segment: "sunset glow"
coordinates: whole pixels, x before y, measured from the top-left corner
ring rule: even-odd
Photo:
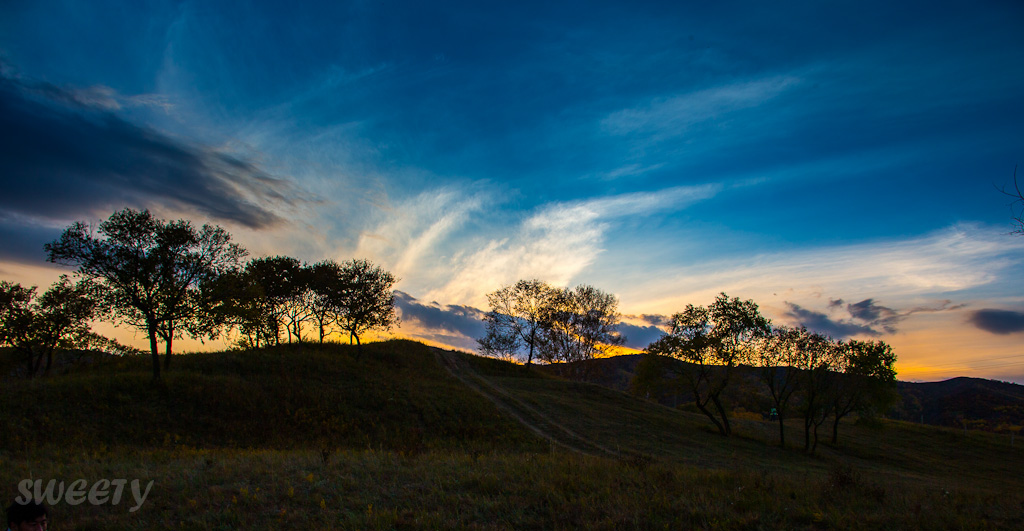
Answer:
[[[757,302],[774,324],[804,325],[837,338],[882,339],[895,348],[900,379],[930,381],[966,375],[1024,383],[1024,235],[1013,235],[1014,201],[1000,192],[1024,161],[1024,6],[1019,3],[742,2],[740,7],[668,2],[601,2],[568,8],[539,3],[277,3],[5,2],[0,17],[0,279],[45,287],[68,269],[46,263],[42,247],[75,220],[95,222],[124,207],[147,208],[160,216],[220,224],[255,257],[280,254],[307,260],[366,258],[396,274],[402,325],[389,334],[465,350],[474,350],[488,293],[520,279],[539,278],[559,287],[589,284],[618,296],[626,351],[637,352],[658,337],[663,319],[690,304],[709,304],[719,292]],[[147,338],[131,329],[100,325],[100,331],[142,348]],[[179,350],[223,348],[227,343],[183,340]]]

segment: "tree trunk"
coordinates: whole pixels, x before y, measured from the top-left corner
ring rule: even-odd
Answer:
[[[150,323],[149,331],[151,354],[153,365],[153,379],[155,381],[160,379],[160,363],[157,339],[157,328],[155,323]]]
[[[27,355],[27,370],[26,375],[28,379],[33,379],[38,370],[38,365],[36,360],[37,358],[35,352],[31,346],[26,349]]]
[[[780,447],[785,449],[785,432],[783,420],[783,416],[777,407],[777,419],[779,424],[780,438]]]
[[[171,329],[165,339],[165,348],[164,371],[169,370],[169,367],[172,355],[173,331]]]
[[[725,429],[715,416],[703,405],[699,399],[694,401],[700,411],[704,413],[714,424],[719,431],[724,437],[728,435]],[[696,393],[693,397],[697,398]]]
[[[811,433],[810,435],[812,420],[809,413],[804,417],[805,431],[805,438],[804,453],[809,452],[811,444]]]
[[[47,348],[46,359],[46,364],[43,373],[44,376],[48,376],[51,370],[54,348],[50,347],[51,348]]]
[[[729,423],[727,415],[717,395],[713,395],[712,398],[713,403],[721,417],[724,428],[723,435],[727,436],[727,437],[731,435],[731,427]]]
[[[833,423],[832,436],[831,444],[836,445],[838,440],[838,426],[841,419],[842,415],[837,414]]]

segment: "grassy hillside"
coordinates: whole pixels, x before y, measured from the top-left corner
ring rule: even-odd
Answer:
[[[152,383],[148,356],[124,359],[39,380],[10,379],[4,382],[0,404],[0,448],[9,451],[49,451],[51,447],[65,447],[68,440],[84,450],[123,445],[142,447],[261,448],[359,448],[424,449],[442,446],[524,449],[536,444],[533,436],[497,411],[490,403],[450,378],[436,362],[432,350],[421,344],[403,340],[366,345],[361,356],[350,345],[292,345],[249,351],[179,355],[172,360],[173,365],[158,385]]]
[[[155,481],[152,494],[136,513],[129,506],[56,505],[52,520],[62,529],[401,529],[642,528],[819,529],[1018,528],[1024,524],[1024,443],[994,434],[937,428],[900,422],[844,427],[841,447],[824,447],[815,457],[775,446],[775,425],[739,418],[735,438],[721,438],[701,416],[653,404],[601,386],[566,381],[533,369],[400,341],[367,345],[361,357],[345,345],[301,346],[177,357],[163,384],[152,387],[145,359],[107,362],[34,382],[7,380],[0,390],[0,482],[8,499],[21,479],[136,478]],[[803,433],[795,423],[786,438],[796,442]]]

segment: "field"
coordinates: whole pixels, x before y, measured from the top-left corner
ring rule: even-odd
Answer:
[[[150,383],[147,359],[115,359],[36,381],[5,380],[0,395],[0,483],[8,500],[18,495],[17,484],[24,479],[94,482],[122,478],[154,484],[140,508],[127,490],[120,504],[54,504],[51,519],[58,529],[423,529],[622,528],[822,529],[1021,528],[1024,524],[1024,448],[1004,436],[889,421],[843,425],[839,447],[821,446],[817,456],[775,446],[776,426],[759,420],[737,420],[735,437],[723,438],[700,416],[650,403],[603,387],[560,380],[526,368],[401,341],[365,345],[362,354],[347,345],[298,345],[261,350],[178,356],[161,384]],[[803,435],[795,423],[786,438],[795,444]]]

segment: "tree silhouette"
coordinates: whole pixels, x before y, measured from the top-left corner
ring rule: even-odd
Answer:
[[[337,314],[333,300],[333,295],[345,291],[342,266],[333,260],[325,260],[307,267],[306,277],[308,284],[308,289],[306,298],[309,314],[318,326],[319,336],[319,342],[323,343],[325,338],[328,334],[330,325],[337,321]]]
[[[554,302],[560,291],[540,280],[519,280],[515,285],[504,287],[487,295],[490,310],[484,317],[486,333],[478,342],[481,353],[491,356],[514,357],[522,348],[527,350],[527,365],[531,364],[545,337],[544,331],[549,325]]]
[[[56,350],[80,347],[96,340],[97,336],[91,333],[89,323],[98,311],[96,286],[86,280],[73,284],[66,276],[62,277],[40,296],[35,295],[35,287],[27,288],[5,281],[0,281],[0,345],[9,345],[22,354],[27,362],[26,374],[30,379],[41,371],[47,376],[52,366],[53,355]]]
[[[98,281],[105,289],[104,306],[119,320],[146,332],[150,340],[154,380],[160,377],[158,337],[165,339],[167,365],[172,353],[172,341],[182,330],[196,331],[204,327],[195,325],[194,320],[201,319],[204,308],[196,304],[200,299],[196,292],[202,283],[236,267],[246,252],[238,245],[230,242],[230,235],[221,227],[206,225],[197,230],[186,220],[165,221],[156,218],[147,210],[123,209],[100,223],[95,235],[85,223],[77,222],[65,230],[58,240],[45,245],[49,262],[77,266],[76,273],[84,278]]]
[[[544,338],[541,344],[541,357],[549,362],[577,362],[591,359],[611,346],[621,344],[624,340],[616,331],[616,326],[620,318],[617,308],[618,301],[615,296],[588,285],[581,285],[572,289],[566,288],[556,293],[550,302],[551,306],[543,332]]]
[[[722,393],[728,385],[734,367],[748,355],[757,340],[766,336],[770,330],[769,321],[759,313],[757,305],[751,300],[742,301],[737,298],[730,298],[722,292],[709,307],[687,305],[683,312],[673,315],[667,335],[650,344],[646,349],[648,353],[679,359],[685,363],[662,364],[687,384],[698,409],[713,422],[722,435],[729,436],[731,432],[727,410],[722,401]]]
[[[761,380],[768,388],[779,426],[780,447],[785,447],[785,437],[784,420],[787,414],[790,401],[799,388],[802,376],[798,367],[800,359],[800,349],[804,339],[809,333],[805,328],[793,328],[782,326],[771,329],[771,333],[766,337],[755,354]]]
[[[331,303],[337,316],[336,323],[339,328],[350,335],[350,343],[354,340],[358,347],[357,353],[361,354],[360,335],[371,330],[388,330],[399,322],[395,307],[393,286],[398,281],[392,274],[366,260],[354,259],[342,263],[336,290],[331,293]]]
[[[838,427],[842,418],[854,412],[871,414],[889,407],[898,396],[895,390],[896,383],[895,356],[890,346],[882,341],[865,341],[851,340],[843,344],[839,345],[830,393],[832,402],[832,413],[834,418],[831,444],[838,444]]]
[[[805,437],[804,451],[814,455],[818,441],[818,429],[831,412],[830,389],[834,384],[833,371],[838,366],[839,346],[830,338],[817,332],[800,335],[798,342],[799,366],[804,377],[802,385],[802,411],[804,419]]]
[[[251,293],[257,296],[258,300],[252,305],[253,312],[247,315],[253,320],[248,322],[249,327],[259,331],[268,343],[280,344],[281,328],[284,327],[290,342],[293,329],[289,320],[290,306],[294,305],[303,292],[302,264],[298,259],[286,256],[273,256],[254,259],[245,264],[243,281],[251,284]]]

